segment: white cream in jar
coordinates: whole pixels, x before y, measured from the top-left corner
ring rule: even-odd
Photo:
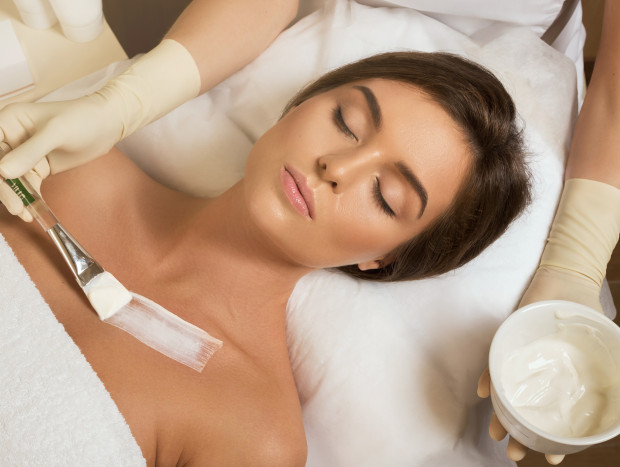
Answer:
[[[553,435],[567,437],[583,437],[599,433],[609,428],[620,417],[620,371],[597,329],[584,323],[567,321],[559,324],[557,332],[538,339],[506,355],[502,363],[502,384],[507,399],[520,415],[533,425]]]

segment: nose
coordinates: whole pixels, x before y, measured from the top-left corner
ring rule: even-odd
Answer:
[[[367,175],[373,171],[379,154],[369,152],[362,154],[358,151],[344,154],[330,154],[319,157],[317,161],[320,176],[323,181],[330,183],[335,193],[340,193],[348,186],[352,184],[357,180]]]

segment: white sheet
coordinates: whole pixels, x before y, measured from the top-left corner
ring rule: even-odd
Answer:
[[[495,329],[515,307],[538,262],[561,189],[563,168],[577,107],[575,63],[540,41],[533,31],[499,23],[487,28],[473,39],[439,21],[409,9],[367,7],[348,0],[336,0],[282,34],[261,57],[209,93],[191,101],[118,145],[156,179],[189,193],[212,197],[241,177],[245,156],[252,143],[276,120],[284,104],[302,84],[336,66],[372,53],[395,49],[444,50],[472,57],[495,71],[512,94],[526,126],[525,138],[532,154],[531,165],[535,178],[535,200],[525,216],[518,220],[503,237],[469,265],[439,278],[408,283],[378,284],[360,282],[329,270],[313,273],[299,281],[288,306],[288,334],[292,364],[300,393],[309,445],[309,466],[491,466],[512,465],[503,454],[504,445],[489,440],[485,420],[489,415],[488,401],[480,402],[475,395],[476,380],[486,364],[488,348]],[[128,64],[123,62],[71,90],[51,97],[66,97],[95,88]]]

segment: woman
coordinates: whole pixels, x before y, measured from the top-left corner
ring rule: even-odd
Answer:
[[[258,140],[249,155],[244,178],[215,200],[196,199],[173,191],[148,178],[118,151],[45,181],[43,194],[64,224],[102,264],[130,289],[150,298],[225,342],[200,375],[148,348],[125,333],[101,323],[73,282],[62,260],[39,227],[14,221],[5,211],[0,219],[0,230],[58,318],[106,386],[129,425],[149,465],[304,465],[306,448],[298,398],[289,363],[285,337],[285,305],[298,278],[317,268],[342,266],[368,279],[393,280],[427,277],[462,265],[494,240],[521,211],[529,199],[527,172],[514,107],[504,88],[489,72],[470,62],[448,54],[394,53],[368,58],[330,73],[301,92],[290,104],[281,120]]]

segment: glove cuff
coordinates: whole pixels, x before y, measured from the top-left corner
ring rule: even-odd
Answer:
[[[198,95],[201,85],[200,73],[192,56],[181,44],[171,39],[164,39],[160,44],[139,59],[124,72],[109,82],[100,90],[95,93],[114,106],[121,118],[122,127],[119,139],[126,137],[147,124],[159,118],[190,99]]]
[[[539,266],[564,269],[584,276],[600,287],[605,276],[608,263],[619,236],[620,228],[620,190],[605,183],[584,179],[569,179],[565,183],[563,192]]]
[[[520,308],[531,303],[549,299],[558,300],[565,300],[583,304],[602,313],[604,312],[600,301],[600,293],[601,287],[583,276],[572,271],[564,269],[557,269],[547,266],[540,266],[537,270],[531,284],[523,296],[518,306]]]

